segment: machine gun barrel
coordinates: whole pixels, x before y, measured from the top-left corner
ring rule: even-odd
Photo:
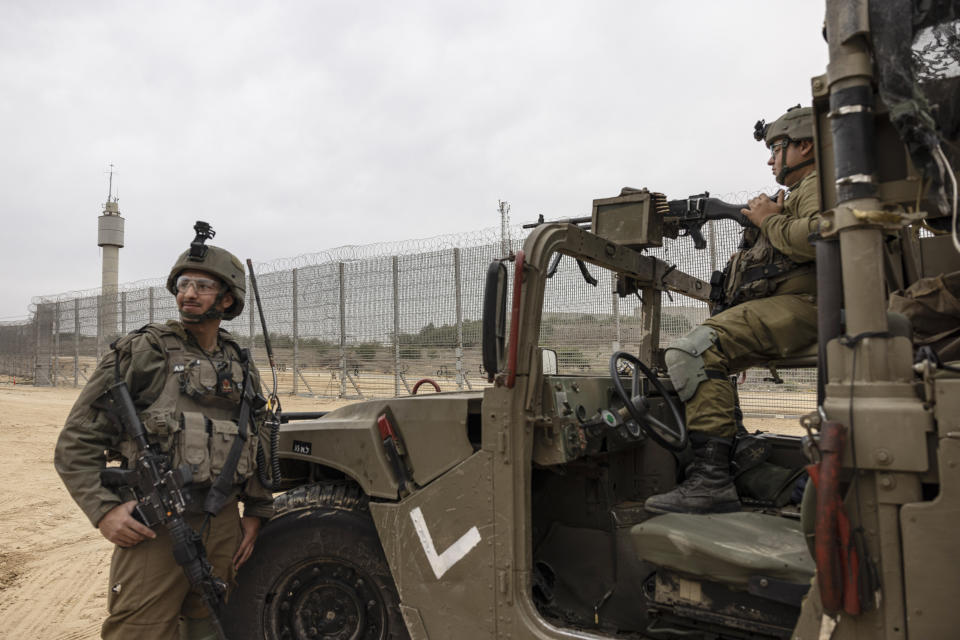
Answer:
[[[555,223],[567,223],[582,226],[586,229],[589,229],[591,220],[591,216],[568,218],[546,221],[541,213],[537,222],[524,224],[522,228],[527,229],[534,228],[548,222]]]

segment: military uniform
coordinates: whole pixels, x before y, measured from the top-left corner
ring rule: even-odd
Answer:
[[[701,353],[708,378],[701,381],[686,403],[688,430],[713,436],[730,437],[735,434],[734,409],[734,388],[728,376],[774,359],[789,357],[808,348],[817,338],[816,281],[813,265],[815,250],[808,237],[817,230],[819,208],[816,172],[811,172],[787,195],[782,213],[770,216],[762,224],[756,245],[761,251],[746,250],[732,260],[731,268],[739,268],[742,273],[759,266],[761,259],[771,263],[771,247],[796,266],[776,276],[756,281],[770,288],[770,292],[738,303],[706,320],[703,325],[714,330],[716,339]],[[755,259],[739,260],[745,254]]]
[[[777,214],[763,196],[750,202],[748,217],[760,226],[745,229],[741,249],[731,257],[720,283],[712,278],[715,315],[667,348],[664,357],[674,389],[685,404],[692,455],[684,468],[684,480],[670,491],[648,497],[643,506],[650,513],[720,513],[740,510],[740,500],[729,465],[737,428],[735,412],[735,388],[730,375],[770,360],[794,355],[817,341],[815,250],[808,237],[817,230],[819,213],[817,175],[813,166],[813,109],[796,105],[768,126],[762,119],[754,126],[754,139],[766,143],[777,182],[791,188]]]
[[[201,531],[203,497],[223,466],[238,429],[244,374],[239,347],[227,331],[220,329],[215,351],[205,352],[180,322],[170,321],[165,324],[151,324],[119,340],[114,349],[101,362],[72,409],[56,446],[55,467],[73,497],[95,527],[106,513],[126,500],[101,484],[99,475],[108,459],[119,460],[127,467],[137,454],[133,442],[92,405],[114,381],[114,360],[119,357],[119,373],[129,388],[149,440],[170,457],[173,468],[189,464],[194,478],[189,490],[193,502],[185,517],[194,530]],[[185,575],[173,556],[170,539],[163,527],[156,528],[157,537],[128,548],[116,547],[112,561],[108,601],[109,615],[102,628],[103,638],[178,638],[178,617],[202,618],[208,615],[199,594],[191,591]],[[259,429],[259,438],[251,434],[236,466],[233,497],[201,533],[215,574],[229,583],[233,577],[232,558],[241,540],[238,500],[244,502],[244,515],[268,518],[272,515],[272,494],[262,487],[255,472],[256,448],[265,430]],[[251,361],[250,370],[255,390],[260,391],[259,374]]]

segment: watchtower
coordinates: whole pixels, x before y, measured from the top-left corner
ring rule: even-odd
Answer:
[[[118,332],[118,294],[119,249],[124,246],[124,218],[119,214],[118,197],[114,196],[112,190],[113,167],[111,163],[109,182],[108,197],[98,221],[98,246],[102,248],[102,278],[98,328],[98,346],[105,341],[111,340]]]

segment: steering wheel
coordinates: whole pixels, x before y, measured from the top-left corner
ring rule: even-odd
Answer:
[[[433,386],[436,392],[440,392],[441,390],[439,385],[433,380],[429,378],[422,378],[415,383],[412,389],[411,395],[416,395],[418,391],[423,384],[429,384]]]
[[[654,373],[633,354],[623,351],[617,351],[610,357],[610,373],[615,391],[633,419],[640,425],[644,432],[661,445],[670,450],[678,452],[684,450],[688,443],[687,429],[676,401],[670,395]],[[662,396],[672,414],[675,427],[669,426],[649,413],[645,396],[640,396],[640,376],[641,372]],[[621,360],[626,361],[633,365],[631,393],[627,392],[619,375],[618,364]]]

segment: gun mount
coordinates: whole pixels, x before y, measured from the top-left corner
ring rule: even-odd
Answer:
[[[712,220],[732,220],[745,228],[754,226],[741,211],[747,204],[728,203],[710,196],[708,191],[681,199],[670,200],[662,193],[628,187],[624,187],[618,196],[593,200],[592,216],[562,219],[551,221],[570,223],[591,231],[596,235],[636,250],[662,246],[664,238],[691,237],[697,250],[706,249],[706,241],[702,233],[703,225]],[[524,228],[532,228],[547,222],[541,215],[537,222],[524,225]]]

